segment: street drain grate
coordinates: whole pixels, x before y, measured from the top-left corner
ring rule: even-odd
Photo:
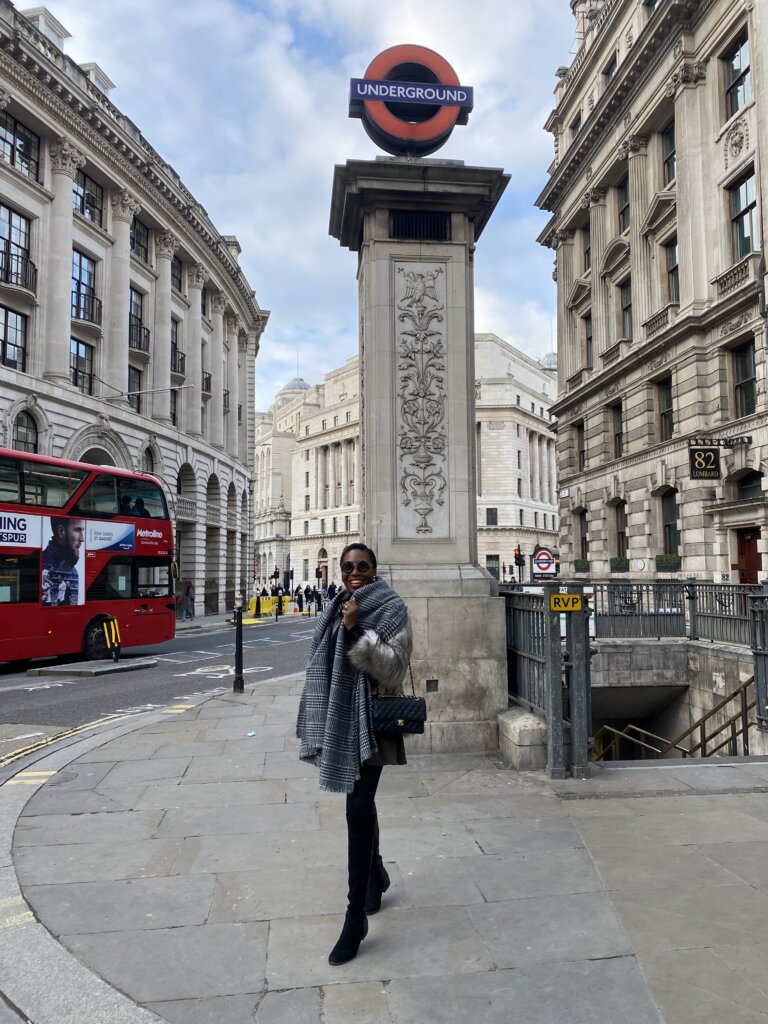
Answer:
[[[735,788],[707,790],[703,789],[671,790],[621,791],[586,793],[557,793],[558,797],[564,801],[650,798],[663,797],[696,796],[716,796],[750,794],[763,794],[768,793],[768,786],[761,787]]]

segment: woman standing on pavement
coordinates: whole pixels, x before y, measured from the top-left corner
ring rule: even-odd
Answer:
[[[345,793],[348,842],[348,905],[342,932],[328,959],[333,966],[353,960],[368,929],[366,914],[377,912],[390,882],[379,853],[375,797],[383,765],[406,764],[402,735],[373,733],[371,726],[371,692],[398,693],[410,658],[412,639],[407,609],[401,598],[376,574],[377,561],[373,550],[360,542],[345,547],[340,558],[343,586],[318,620],[311,645],[297,725],[301,760],[318,765],[320,789]]]

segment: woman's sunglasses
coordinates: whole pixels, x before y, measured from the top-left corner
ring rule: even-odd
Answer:
[[[352,572],[356,569],[361,572],[368,572],[372,567],[368,561],[363,560],[358,562],[346,561],[342,562],[340,567],[343,572],[348,574]]]

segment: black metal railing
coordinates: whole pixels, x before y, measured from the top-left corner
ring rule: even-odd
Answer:
[[[171,372],[181,375],[185,375],[185,353],[177,349],[172,349],[171,354]]]
[[[33,261],[26,255],[10,251],[8,247],[8,241],[3,241],[0,245],[0,281],[6,284],[22,287],[36,293],[37,277],[37,268]]]
[[[202,372],[202,392],[209,394],[211,393],[211,373],[207,372]]]
[[[129,348],[136,351],[149,352],[150,344],[150,330],[144,326],[140,318],[131,313],[129,316]]]
[[[73,319],[98,325],[102,324],[102,302],[91,291],[83,290],[71,290],[71,315]]]

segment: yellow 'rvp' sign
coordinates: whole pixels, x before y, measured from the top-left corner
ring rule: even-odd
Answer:
[[[553,594],[550,597],[550,610],[558,612],[573,612],[582,610],[582,599],[581,595]]]

